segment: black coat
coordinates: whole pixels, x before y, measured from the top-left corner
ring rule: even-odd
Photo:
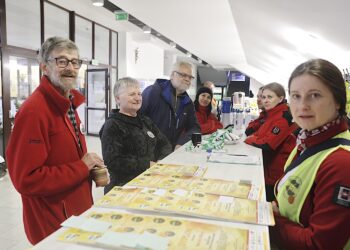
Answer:
[[[150,162],[160,160],[172,152],[172,148],[166,137],[163,135],[150,118],[139,114],[135,117],[133,117],[122,114],[117,110],[113,110],[112,113],[106,121],[100,131],[100,136],[102,147],[102,151],[104,162],[109,170],[111,181],[109,185],[105,187],[105,193],[118,184],[120,186],[125,184],[149,168]]]

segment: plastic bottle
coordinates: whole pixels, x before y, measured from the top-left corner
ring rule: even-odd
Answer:
[[[235,120],[237,120],[236,124],[236,128],[239,130],[243,129],[242,128],[243,122],[243,110],[241,109],[239,109],[237,113],[237,117],[236,115],[237,119]]]
[[[230,124],[236,126],[236,108],[233,106],[232,105],[230,116]]]
[[[222,106],[221,123],[222,123],[224,128],[229,125],[230,125],[230,118],[231,102],[230,97],[224,97],[222,102]]]
[[[246,108],[245,110],[244,121],[244,127],[247,127],[251,120],[250,108]]]

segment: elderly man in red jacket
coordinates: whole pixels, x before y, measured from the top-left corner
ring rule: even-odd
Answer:
[[[6,152],[9,173],[14,186],[21,195],[23,206],[23,219],[26,235],[31,243],[35,244],[59,228],[62,222],[72,215],[79,215],[93,205],[91,189],[92,185],[89,175],[91,169],[95,166],[103,166],[103,160],[95,153],[87,153],[85,139],[80,128],[81,122],[75,109],[84,101],[84,97],[75,89],[77,77],[82,62],[79,58],[77,46],[70,40],[57,37],[53,37],[46,40],[42,46],[39,55],[40,66],[43,73],[39,87],[33,93],[23,104],[16,116],[14,128]]]

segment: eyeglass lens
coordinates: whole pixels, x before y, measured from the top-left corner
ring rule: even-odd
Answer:
[[[82,60],[76,59],[69,60],[66,58],[54,58],[52,59],[56,60],[56,65],[61,68],[64,68],[68,66],[68,65],[70,61],[74,69],[78,69],[80,68],[82,64]]]
[[[185,78],[190,78],[188,79],[192,80],[195,78],[193,76],[183,73],[179,72],[176,71],[176,72],[180,77]]]

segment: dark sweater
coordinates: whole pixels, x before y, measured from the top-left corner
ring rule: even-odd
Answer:
[[[119,110],[113,110],[111,114],[101,129],[99,134],[101,139],[103,159],[109,171],[111,180],[110,184],[105,187],[105,194],[113,187],[117,185],[123,185],[131,180],[146,170],[150,165],[150,161],[156,161],[163,158],[172,152],[172,148],[167,139],[149,118],[139,114],[135,117],[129,116],[119,113]]]

